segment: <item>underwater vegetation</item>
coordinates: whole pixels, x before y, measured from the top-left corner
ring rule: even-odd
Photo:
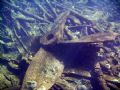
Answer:
[[[120,28],[120,0],[0,0],[0,90],[54,90],[120,90]]]

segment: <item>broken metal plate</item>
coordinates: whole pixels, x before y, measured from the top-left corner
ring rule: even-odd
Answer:
[[[40,43],[44,45],[47,45],[52,43],[56,43],[56,41],[63,38],[63,36],[64,30],[63,32],[64,28],[64,27],[66,20],[70,13],[70,11],[66,11],[66,12],[61,13],[57,18],[54,23],[52,27],[51,26],[51,31],[45,35],[40,39]]]
[[[113,33],[109,32],[107,33],[101,33],[93,34],[86,36],[81,37],[80,39],[74,40],[58,41],[58,43],[96,43],[103,42],[114,41],[118,35],[117,33]]]
[[[21,90],[46,90],[50,89],[55,82],[57,78],[58,79],[60,77],[63,71],[64,67],[62,63],[54,56],[50,53],[42,48],[40,48],[40,49],[35,55],[33,58],[33,61],[31,61],[30,66],[29,66],[24,79],[23,83],[22,88]]]
[[[104,32],[100,33],[100,32],[95,34],[91,34],[86,36],[83,36],[78,38],[72,39],[68,39],[67,37],[67,39],[63,36],[74,37],[75,37],[73,33],[74,32],[72,32],[68,29],[66,29],[64,28],[68,26],[65,26],[65,24],[67,19],[70,15],[70,11],[65,11],[67,12],[64,12],[60,15],[58,17],[56,20],[56,21],[52,27],[50,32],[45,35],[40,39],[40,43],[44,45],[47,45],[55,43],[59,44],[60,43],[95,43],[104,42],[113,41],[115,40],[118,35],[119,37],[118,33],[113,32],[109,32],[103,33]]]

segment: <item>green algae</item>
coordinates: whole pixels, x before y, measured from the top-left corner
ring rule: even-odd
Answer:
[[[19,83],[19,79],[9,71],[8,70],[6,66],[2,65],[0,65],[0,90],[2,90],[9,87],[13,86],[17,86]]]

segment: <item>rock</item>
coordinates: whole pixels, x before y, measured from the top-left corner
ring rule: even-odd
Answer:
[[[111,67],[111,65],[109,64],[105,64],[106,68],[110,69]]]
[[[77,90],[88,90],[88,88],[84,85],[78,85],[76,89]]]
[[[14,62],[9,62],[10,67],[15,68],[13,69],[18,69],[19,68],[18,64],[12,63]]]
[[[37,82],[35,81],[29,81],[27,82],[27,86],[29,89],[33,89],[37,87]]]
[[[1,90],[5,89],[9,87],[16,86],[19,84],[19,79],[14,75],[10,72],[9,72],[5,66],[1,65],[0,68],[0,90]]]

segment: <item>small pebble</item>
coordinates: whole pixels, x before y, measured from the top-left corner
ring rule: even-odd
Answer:
[[[111,67],[111,65],[109,64],[105,64],[105,65],[109,70]]]
[[[88,90],[88,88],[84,85],[78,85],[76,89],[77,90]]]
[[[120,73],[119,71],[118,76],[120,79]]]
[[[27,84],[28,89],[29,88],[33,88],[37,87],[37,82],[35,81],[28,81]]]

